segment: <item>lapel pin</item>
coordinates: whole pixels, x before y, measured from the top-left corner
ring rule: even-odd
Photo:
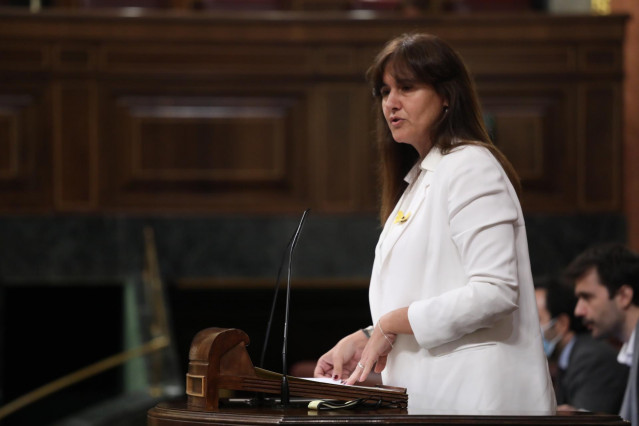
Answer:
[[[395,224],[400,223],[400,224],[406,222],[410,216],[411,213],[409,212],[405,214],[404,214],[402,210],[399,210],[395,218],[393,223]]]

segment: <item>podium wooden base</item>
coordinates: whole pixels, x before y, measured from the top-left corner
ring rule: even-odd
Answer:
[[[616,415],[576,412],[561,412],[554,416],[468,416],[438,415],[418,415],[410,414],[403,409],[314,411],[306,408],[306,404],[300,403],[284,408],[276,405],[259,407],[244,403],[238,403],[220,407],[218,411],[195,410],[187,406],[186,399],[159,403],[147,413],[147,426],[191,426],[214,425],[276,425],[280,424],[313,425],[323,424],[330,425],[356,424],[447,425],[530,425],[557,426],[578,425],[629,426],[630,424]]]

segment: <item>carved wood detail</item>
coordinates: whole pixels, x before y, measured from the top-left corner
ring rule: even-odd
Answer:
[[[0,192],[1,196],[0,211],[10,212],[17,211],[40,211],[50,209],[51,201],[50,175],[51,171],[50,143],[45,132],[47,126],[45,106],[47,102],[47,94],[44,88],[33,85],[18,84],[17,87],[10,82],[5,81],[0,86]]]
[[[570,91],[560,85],[532,85],[526,88],[516,87],[491,86],[481,92],[486,121],[496,144],[509,159],[519,174],[524,190],[522,201],[525,211],[569,211],[575,209],[577,200],[575,192],[577,167],[574,137],[570,129],[575,127],[576,120],[570,106],[574,101],[575,96]],[[563,139],[561,144],[557,141]]]
[[[111,129],[105,142],[110,147],[101,158],[101,169],[113,171],[103,180],[102,195],[105,206],[113,209],[138,207],[144,205],[195,211],[211,209],[249,209],[258,200],[298,207],[306,205],[308,172],[298,166],[305,161],[306,147],[297,142],[304,139],[305,130],[303,117],[307,101],[303,94],[292,92],[258,96],[236,91],[220,94],[220,87],[206,87],[188,94],[160,92],[152,88],[150,94],[138,95],[128,93],[129,89],[115,88],[103,98],[105,113],[104,120]]]

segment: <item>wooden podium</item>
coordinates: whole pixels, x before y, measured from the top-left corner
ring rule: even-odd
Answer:
[[[246,350],[246,346],[249,342],[248,336],[240,330],[234,329],[208,328],[198,333],[193,340],[189,354],[189,367],[186,379],[186,398],[161,403],[148,411],[147,426],[239,425],[243,424],[262,425],[285,424],[361,424],[496,425],[630,425],[618,416],[614,415],[579,412],[561,413],[554,416],[500,416],[432,415],[411,413],[405,408],[408,397],[404,388],[347,386],[316,382],[289,376],[289,390],[292,400],[288,405],[279,404],[279,397],[266,398],[263,394],[280,394],[281,375],[254,367]],[[308,399],[328,399],[345,401],[363,398],[394,407],[378,409],[366,408],[331,410],[312,410],[308,408]],[[220,391],[225,389],[253,393],[254,398],[220,398]]]
[[[193,339],[190,350],[188,372],[186,376],[186,385],[187,405],[193,409],[219,410],[220,390],[230,390],[246,392],[274,394],[278,395],[282,393],[283,378],[280,374],[254,367],[246,348],[249,343],[249,336],[239,329],[208,328],[199,332]],[[291,376],[287,376],[287,386],[289,396],[317,399],[327,399],[345,401],[365,398],[396,407],[405,407],[408,399],[405,388],[382,386],[370,387],[366,386],[344,386],[339,384],[320,382]]]
[[[493,425],[562,426],[575,425],[630,426],[629,422],[624,421],[616,415],[576,412],[561,412],[554,416],[469,416],[439,415],[413,415],[402,409],[315,411],[311,411],[301,405],[294,405],[287,408],[234,407],[222,408],[214,412],[189,408],[185,400],[160,403],[148,412],[148,426],[192,426],[215,425],[323,425],[365,424],[438,425]]]

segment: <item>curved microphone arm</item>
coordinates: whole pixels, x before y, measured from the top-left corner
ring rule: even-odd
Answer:
[[[284,332],[282,354],[282,358],[283,366],[282,370],[281,401],[282,404],[287,404],[290,402],[289,395],[289,390],[287,374],[287,350],[288,330],[289,308],[290,301],[291,279],[293,253],[299,239],[300,234],[307,215],[311,209],[306,209],[303,213],[296,231],[291,242],[289,251],[288,262],[287,288],[286,297],[285,311]]]

